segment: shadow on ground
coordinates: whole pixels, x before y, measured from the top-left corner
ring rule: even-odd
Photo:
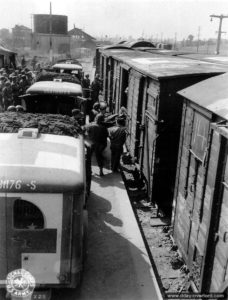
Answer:
[[[143,268],[144,276],[151,277],[150,272],[150,265],[145,261],[143,252],[128,240],[121,235],[120,230],[124,225],[122,221],[114,215],[111,202],[94,192],[92,192],[88,203],[89,215],[88,250],[87,260],[85,264],[83,281],[80,290],[74,291],[59,291],[54,293],[53,298],[55,300],[65,299],[70,300],[76,299],[83,300],[138,300],[157,299],[148,294],[148,298],[143,298],[139,291],[143,284],[142,279],[137,277],[135,266],[135,260]],[[95,179],[96,183],[100,184],[100,179]],[[102,184],[105,185],[105,180],[102,179]],[[121,186],[123,184],[116,182]]]

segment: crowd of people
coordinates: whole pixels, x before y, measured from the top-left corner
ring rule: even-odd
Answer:
[[[25,68],[10,69],[6,68],[1,68],[0,71],[0,112],[2,112],[7,111],[9,107],[14,106],[19,106],[21,105],[21,101],[20,96],[24,94],[29,86],[34,83],[34,75],[32,71],[25,67]]]
[[[108,138],[110,139],[111,161],[111,168],[113,172],[118,172],[119,168],[120,159],[127,136],[126,124],[127,120],[127,110],[122,106],[119,113],[111,116],[107,114],[107,106],[106,102],[100,100],[99,96],[102,89],[102,82],[99,77],[99,75],[95,75],[94,79],[91,84],[88,73],[82,78],[81,83],[83,90],[83,95],[87,100],[87,111],[84,115],[80,109],[72,109],[72,119],[78,123],[82,128],[82,132],[85,136],[87,152],[88,151],[90,158],[94,152],[100,171],[99,176],[104,176],[103,168],[104,166],[104,160],[103,153],[107,145]],[[35,82],[35,73],[29,69],[23,63],[23,68],[21,67],[11,70],[7,68],[0,68],[0,112],[9,111],[23,111],[23,107],[21,105],[21,96],[25,94],[27,89]],[[86,123],[86,114],[88,115],[87,124]]]

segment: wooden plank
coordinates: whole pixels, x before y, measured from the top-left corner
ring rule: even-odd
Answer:
[[[209,223],[211,212],[211,210],[204,207],[202,222],[203,226],[205,223],[206,228],[209,228]]]
[[[203,233],[206,237],[208,229],[207,225],[209,225],[204,222],[201,222],[200,226],[200,230],[202,233],[202,235]]]
[[[221,209],[221,219],[222,217],[225,221],[226,219],[227,226],[228,224],[228,207],[226,202],[226,206],[223,202]]]
[[[221,240],[222,237],[221,236],[219,241],[218,244],[217,242],[215,257],[219,262],[221,265],[221,266],[225,267],[227,260],[227,254],[228,248],[226,244]]]
[[[228,190],[225,186],[224,190],[223,199],[223,204],[224,206],[228,206]]]
[[[201,230],[201,226],[199,229],[197,240],[197,247],[200,253],[204,254],[205,243],[206,239],[205,233]]]
[[[213,270],[212,277],[213,289],[214,287],[217,291],[223,282],[224,267],[222,266],[221,265],[217,258],[214,259]]]

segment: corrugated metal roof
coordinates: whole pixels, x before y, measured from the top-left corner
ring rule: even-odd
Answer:
[[[209,79],[200,82],[192,86],[182,90],[177,93],[182,96],[201,106],[214,113],[228,120],[228,73],[222,75],[213,77]]]
[[[196,60],[185,59],[183,58],[171,56],[163,56],[159,54],[128,50],[114,49],[116,50],[101,50],[104,55],[110,56],[126,64],[144,74],[149,76],[153,78],[162,79],[172,77],[181,77],[193,75],[208,74],[221,74],[228,71],[228,66],[218,65]]]
[[[10,50],[0,45],[0,53],[7,53],[12,54],[16,54],[16,52]]]
[[[66,82],[46,81],[40,81],[35,83],[27,89],[26,94],[43,94],[62,95],[77,96],[82,94],[82,88],[80,84]]]
[[[17,138],[17,133],[0,133],[0,181],[11,181],[10,183],[13,190],[13,181],[17,181],[20,180],[23,191],[38,192],[53,192],[73,191],[79,186],[83,186],[83,177],[82,140],[73,138],[74,137],[52,135],[48,134],[42,134],[36,139]],[[32,188],[29,185],[31,181],[35,182],[36,188],[35,190],[29,190]],[[0,185],[0,190],[3,191],[3,184]]]

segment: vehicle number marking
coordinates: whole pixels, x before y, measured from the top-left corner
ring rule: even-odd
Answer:
[[[23,184],[22,180],[15,180],[9,179],[5,180],[1,179],[0,182],[0,189],[4,189],[13,190],[11,189],[21,190],[23,186]],[[36,190],[36,182],[35,180],[31,180],[30,182],[25,185],[31,190]]]

